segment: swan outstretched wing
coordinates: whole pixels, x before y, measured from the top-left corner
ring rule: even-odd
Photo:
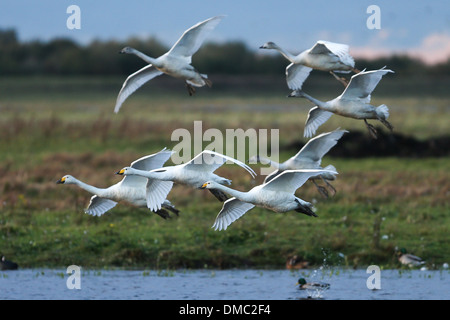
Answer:
[[[157,153],[145,156],[136,160],[132,162],[130,166],[135,169],[150,171],[151,170],[160,168],[169,160],[173,153],[174,152],[165,148],[163,149]]]
[[[301,89],[304,82],[308,77],[310,73],[312,70],[312,68],[307,67],[300,64],[296,64],[292,63],[286,68],[286,78],[288,87],[293,90]]]
[[[117,204],[118,203],[112,200],[99,197],[97,195],[93,195],[95,196],[92,196],[90,202],[88,206],[85,210],[85,213],[95,216],[100,216],[116,206]]]
[[[349,53],[349,46],[344,44],[335,43],[326,41],[318,41],[309,51],[310,54],[332,54],[338,57],[340,61],[349,66],[354,67],[355,63],[354,60]]]
[[[214,223],[212,227],[216,230],[226,230],[229,225],[238,219],[255,206],[253,204],[241,201],[235,198],[231,198],[224,202],[223,206],[221,210],[217,216]]]
[[[326,173],[338,174],[334,171],[324,170],[314,170],[304,169],[302,170],[287,170],[282,172],[281,174],[274,178],[269,182],[263,185],[261,191],[266,190],[281,192],[295,193],[295,191],[299,188],[311,177]]]
[[[316,106],[312,108],[311,108],[308,114],[308,117],[305,124],[304,133],[304,137],[305,137],[309,138],[313,136],[318,128],[320,126],[328,120],[333,114],[331,112],[320,109],[320,108]]]
[[[337,144],[338,140],[342,137],[344,133],[349,132],[345,130],[336,130],[331,132],[321,134],[309,140],[297,154],[292,157],[293,160],[298,160],[302,158],[306,158],[316,162],[319,164],[324,155],[333,147]]]
[[[383,76],[388,73],[393,73],[393,71],[384,67],[378,70],[366,71],[362,71],[352,76],[350,81],[346,88],[343,92],[339,98],[341,99],[354,100],[360,100],[366,103],[370,103],[370,96],[372,92],[376,87]]]
[[[116,113],[118,113],[124,101],[134,92],[140,87],[147,82],[152,79],[162,74],[162,72],[158,70],[151,65],[148,65],[132,74],[125,80],[116,100],[116,103],[114,111]]]
[[[267,178],[264,179],[264,183],[268,183],[269,182],[283,172],[283,170],[280,170],[278,169],[274,171],[265,177]]]
[[[155,212],[161,209],[163,204],[166,200],[167,196],[171,190],[173,185],[173,181],[165,181],[153,179],[147,179],[148,181],[146,187],[146,196],[147,206],[150,210]]]
[[[135,169],[147,171],[160,168],[169,160],[173,152],[174,151],[164,149],[157,153],[145,156],[136,160],[132,162],[130,166]],[[142,177],[137,175],[127,175],[122,179],[122,184],[136,186],[141,184],[144,188],[148,180],[146,177]]]
[[[177,42],[172,47],[167,54],[172,55],[181,56],[189,59],[200,47],[207,36],[218,24],[225,16],[217,16],[208,19],[193,26],[184,32]]]
[[[228,161],[232,162],[240,166],[249,172],[253,178],[257,175],[249,166],[244,163],[240,161],[225,155],[209,150],[204,150],[195,157],[185,164],[186,169],[194,170],[198,170],[208,172],[213,172],[221,166]]]

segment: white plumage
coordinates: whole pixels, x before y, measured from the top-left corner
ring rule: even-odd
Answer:
[[[199,154],[187,163],[174,166],[168,166],[153,170],[138,170],[135,168],[125,167],[117,173],[130,177],[134,176],[148,178],[147,191],[147,195],[148,208],[154,208],[164,197],[158,197],[158,193],[152,192],[153,188],[160,189],[160,184],[164,184],[168,182],[172,182],[196,188],[200,188],[205,181],[214,181],[220,184],[231,184],[231,180],[219,176],[213,173],[216,170],[228,161],[238,165],[247,170],[254,178],[256,174],[250,167],[240,161],[216,152],[208,150],[204,150]],[[211,193],[221,201],[225,201],[227,199],[226,195],[218,191],[212,190]]]
[[[306,122],[304,132],[304,137],[310,137],[314,135],[318,127],[324,123],[334,114],[351,118],[364,120],[371,134],[375,139],[377,135],[376,129],[371,125],[367,123],[367,119],[377,119],[392,131],[392,126],[387,120],[389,114],[387,106],[383,104],[377,107],[370,105],[371,94],[383,76],[388,73],[394,72],[384,67],[378,70],[368,71],[363,71],[352,76],[350,82],[341,95],[334,99],[326,102],[323,102],[312,97],[300,90],[295,90],[288,96],[293,97],[303,97],[313,102],[316,106],[310,109]]]
[[[265,178],[264,183],[268,182],[286,170],[316,169],[318,170],[322,169],[336,171],[335,167],[331,165],[324,168],[321,165],[322,159],[329,150],[334,147],[342,136],[349,131],[343,130],[337,130],[330,132],[321,134],[309,140],[298,153],[282,163],[278,163],[269,159],[259,156],[255,156],[250,158],[249,162],[260,162],[274,167],[277,169]],[[313,177],[310,179],[316,186],[320,193],[327,197],[328,193],[326,189],[315,182],[316,179],[322,179],[329,188],[335,193],[336,191],[332,185],[328,182],[336,179],[335,175],[326,173]]]
[[[126,47],[121,50],[121,53],[133,54],[141,58],[149,64],[128,77],[124,83],[118,95],[114,111],[116,114],[120,109],[122,104],[131,94],[148,81],[164,73],[179,79],[185,80],[190,96],[196,91],[193,87],[201,87],[205,85],[211,86],[211,82],[205,74],[201,74],[191,65],[192,55],[196,53],[207,36],[218,24],[225,16],[216,16],[199,23],[186,30],[180,38],[167,53],[157,58],[150,57],[135,49],[130,47]]]
[[[353,71],[357,73],[360,71],[355,68],[355,62],[349,53],[349,49],[348,45],[335,43],[326,41],[319,41],[311,48],[304,51],[297,55],[294,55],[283,49],[273,42],[267,42],[259,48],[264,49],[273,49],[279,52],[292,63],[286,68],[286,78],[288,87],[293,90],[301,89],[303,84],[313,69],[330,72],[335,78],[347,85],[348,84],[333,72],[348,72]]]
[[[85,183],[77,179],[70,175],[66,175],[57,181],[58,184],[73,184],[93,194],[89,204],[85,211],[89,215],[100,216],[116,206],[118,202],[125,202],[140,207],[146,207],[146,186],[148,179],[136,176],[125,177],[119,182],[107,188],[98,188]],[[131,167],[136,169],[149,170],[162,167],[167,160],[171,157],[172,152],[164,149],[158,153],[143,157],[131,163]],[[161,195],[165,198],[156,206],[151,210],[166,219],[169,216],[166,209],[178,214],[178,210],[166,199],[168,193],[167,189],[171,188],[173,182],[167,181],[160,185],[159,189],[152,191]]]
[[[338,174],[334,171],[324,170],[303,170],[286,170],[276,177],[267,183],[256,186],[247,192],[243,192],[232,189],[212,181],[208,181],[201,186],[205,189],[217,189],[234,197],[225,202],[212,227],[216,230],[225,230],[233,222],[238,219],[255,206],[259,206],[273,211],[283,213],[293,210],[311,216],[318,216],[314,213],[312,204],[301,199],[295,196],[295,191],[303,185],[309,178],[322,174]]]

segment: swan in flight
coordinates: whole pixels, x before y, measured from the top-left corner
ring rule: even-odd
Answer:
[[[73,184],[93,194],[88,206],[85,210],[85,213],[96,216],[100,216],[116,206],[118,202],[126,202],[139,207],[147,207],[146,194],[146,186],[148,179],[136,176],[125,177],[119,182],[107,188],[98,188],[85,183],[70,175],[66,175],[57,181],[57,184]],[[173,151],[167,151],[164,149],[158,153],[143,157],[131,163],[131,167],[136,169],[149,170],[162,167],[167,160],[171,157]],[[159,205],[155,207],[153,211],[165,219],[170,217],[168,210],[178,215],[178,211],[169,201],[165,199],[171,188],[173,183],[169,181],[160,184],[159,189],[154,191],[159,193],[164,198]]]
[[[377,139],[377,132],[374,126],[368,123],[366,119],[377,119],[392,131],[394,127],[386,120],[389,116],[389,111],[387,106],[383,104],[377,107],[370,105],[371,94],[383,76],[388,73],[394,72],[384,67],[378,70],[368,71],[363,71],[352,76],[350,82],[341,95],[334,99],[326,102],[323,102],[312,97],[300,90],[294,90],[288,97],[303,97],[317,105],[310,110],[306,122],[304,132],[304,137],[312,137],[315,133],[318,127],[327,121],[333,113],[342,116],[357,119],[363,119],[369,131],[373,138]]]
[[[249,172],[254,179],[256,173],[248,166],[240,161],[216,152],[209,150],[204,150],[188,162],[183,164],[172,166],[168,166],[150,171],[148,170],[137,169],[132,167],[125,167],[116,173],[120,175],[145,177],[149,179],[147,186],[147,205],[151,210],[154,206],[162,201],[164,197],[158,192],[154,192],[154,190],[161,189],[160,184],[164,184],[168,181],[197,188],[201,187],[205,181],[213,181],[219,184],[231,185],[231,180],[219,176],[212,173],[228,161],[232,162],[240,166]],[[210,190],[215,197],[222,202],[228,199],[227,195],[219,190]]]
[[[337,171],[321,170],[311,170],[305,169],[303,170],[286,170],[270,181],[261,185],[256,186],[247,192],[243,192],[232,189],[212,181],[205,182],[201,188],[206,189],[215,189],[220,190],[232,196],[229,200],[225,201],[221,210],[217,216],[215,221],[212,227],[216,230],[225,230],[229,225],[242,216],[248,211],[256,206],[259,206],[276,212],[283,213],[293,210],[311,216],[317,217],[313,210],[312,204],[301,199],[295,196],[295,191],[303,185],[309,178],[323,174],[337,174]]]
[[[360,72],[355,66],[354,60],[349,53],[349,49],[348,45],[335,43],[326,41],[319,41],[311,48],[304,51],[297,55],[294,55],[283,49],[273,42],[268,42],[261,46],[260,49],[273,49],[278,51],[287,59],[292,63],[286,68],[286,78],[288,86],[291,90],[301,89],[304,82],[314,68],[315,69],[330,72],[335,78],[346,86],[347,86],[347,80],[336,75],[334,71],[347,73],[352,71],[356,73]]]
[[[123,48],[119,53],[133,54],[146,61],[148,65],[132,74],[125,80],[117,98],[114,112],[117,113],[123,103],[131,94],[148,81],[164,73],[184,80],[188,89],[189,95],[193,95],[195,91],[194,87],[203,87],[205,84],[211,87],[212,83],[205,74],[199,73],[191,64],[192,57],[198,50],[207,36],[218,24],[225,16],[216,16],[199,23],[186,30],[179,39],[168,52],[157,58],[152,58],[133,48],[129,47]]]
[[[259,162],[270,165],[277,168],[277,169],[265,178],[264,183],[267,183],[286,170],[316,169],[323,169],[331,171],[336,171],[335,167],[332,165],[322,168],[321,163],[323,157],[330,149],[334,147],[342,136],[349,131],[336,129],[338,130],[321,134],[309,140],[298,153],[287,160],[281,163],[276,162],[261,156],[254,156],[250,158],[249,162],[255,163]],[[336,191],[335,188],[327,181],[332,181],[336,179],[335,174],[325,173],[311,178],[310,180],[314,183],[318,190],[323,196],[328,197],[328,192],[326,188],[318,185],[315,180],[318,179],[322,179],[328,188],[329,187],[335,195]]]

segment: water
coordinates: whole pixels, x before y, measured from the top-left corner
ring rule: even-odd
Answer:
[[[365,270],[347,270],[343,269],[327,270],[301,270],[297,271],[281,270],[179,270],[173,271],[137,270],[133,271],[123,270],[81,270],[80,281],[81,289],[68,289],[67,284],[70,275],[65,270],[43,269],[26,269],[14,271],[0,271],[0,300],[87,300],[201,300],[296,300],[305,299],[312,295],[314,299],[335,300],[450,300],[450,270],[380,270],[380,290],[371,290],[367,288],[367,279],[372,275]],[[298,289],[295,285],[299,277],[303,277],[310,281],[314,280],[330,283],[330,289],[322,292],[309,292]]]

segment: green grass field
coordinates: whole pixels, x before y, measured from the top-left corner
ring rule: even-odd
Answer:
[[[238,81],[235,95],[229,82],[224,92],[200,87],[194,97],[189,97],[182,83],[163,80],[169,87],[146,85],[128,99],[118,114],[113,114],[115,99],[123,78],[77,78],[10,78],[0,80],[3,91],[0,100],[0,252],[23,267],[56,267],[76,264],[88,268],[180,268],[222,268],[239,267],[284,268],[286,259],[295,253],[315,265],[320,265],[326,257],[328,264],[353,267],[376,264],[386,267],[400,267],[394,253],[396,247],[403,247],[425,259],[429,267],[439,267],[450,260],[448,247],[450,223],[449,207],[450,163],[448,158],[333,158],[325,155],[323,165],[333,164],[339,171],[338,179],[333,184],[338,191],[334,197],[326,199],[319,194],[312,183],[307,183],[296,193],[300,198],[316,202],[318,218],[313,218],[294,212],[279,214],[258,208],[253,209],[223,232],[214,231],[211,227],[222,206],[208,191],[175,186],[168,198],[181,211],[179,217],[165,220],[146,210],[120,204],[100,218],[83,214],[91,195],[75,186],[56,185],[55,181],[68,173],[92,185],[106,187],[122,179],[115,172],[140,157],[166,148],[174,148],[178,142],[170,140],[174,129],[184,128],[193,133],[193,121],[202,121],[203,131],[215,127],[223,132],[227,129],[279,129],[280,160],[285,160],[298,151],[287,148],[294,141],[303,140],[303,128],[310,105],[306,100],[285,97],[289,92],[281,81],[271,92],[272,83],[246,91]],[[417,90],[408,95],[398,87],[398,96],[387,81],[386,90],[372,96],[372,104],[386,103],[390,108],[390,120],[396,131],[422,139],[450,134],[449,124],[450,98],[442,94],[424,94]],[[254,181],[237,166],[225,165],[216,172],[233,180],[233,188],[247,190],[265,179],[261,175]],[[324,132],[340,128],[367,133],[363,122],[333,116],[318,132]],[[320,99],[334,98],[342,89],[331,85],[328,92],[318,92]]]

